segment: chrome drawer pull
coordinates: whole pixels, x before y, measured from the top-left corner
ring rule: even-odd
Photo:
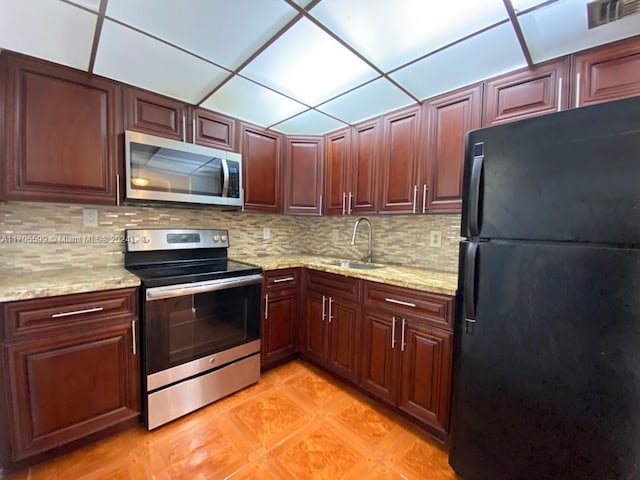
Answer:
[[[102,307],[95,307],[86,309],[67,312],[63,312],[54,314],[51,315],[52,318],[57,318],[77,315],[102,311],[105,309]]]
[[[387,302],[405,306],[415,308],[416,306],[416,304],[402,301],[391,298],[385,298],[386,303]]]
[[[278,279],[273,280],[273,283],[279,283],[293,281],[294,279],[294,277],[288,277],[284,278]]]

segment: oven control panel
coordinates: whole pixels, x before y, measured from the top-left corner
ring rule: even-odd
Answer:
[[[228,231],[223,229],[161,229],[129,229],[125,231],[126,245],[127,251],[142,251],[165,250],[187,249],[202,248],[228,248],[229,244]]]

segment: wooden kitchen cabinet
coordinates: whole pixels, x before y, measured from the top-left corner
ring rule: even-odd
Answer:
[[[308,270],[307,275],[305,302],[303,357],[325,367],[337,375],[354,383],[358,383],[359,371],[360,305],[360,282],[355,279],[327,273]]]
[[[198,107],[191,109],[189,116],[192,122],[193,140],[195,144],[237,152],[236,120],[230,117]]]
[[[349,183],[350,187],[348,192],[347,201],[348,214],[355,213],[360,214],[377,212],[379,204],[379,187],[381,124],[379,119],[360,123],[352,127],[351,156],[351,161]]]
[[[425,212],[460,213],[462,206],[462,188],[465,147],[465,135],[470,130],[481,128],[482,96],[482,84],[477,84],[431,99],[425,105],[426,127],[426,173],[423,177],[420,211]]]
[[[323,153],[323,137],[297,136],[288,136],[285,141],[284,180],[284,213],[318,215],[322,215],[323,191],[323,171],[324,155]]]
[[[324,208],[324,214],[329,215],[343,215],[348,213],[348,201],[347,197],[350,193],[350,184],[349,179],[350,175],[351,133],[351,129],[347,128],[334,133],[330,134],[325,137],[325,155]]]
[[[572,105],[578,107],[640,95],[640,37],[635,37],[630,39],[579,53],[574,55],[574,83],[572,93]]]
[[[563,58],[535,66],[531,68],[524,68],[486,81],[484,85],[483,117],[482,126],[491,126],[564,110],[569,107],[570,65],[569,56]]]
[[[282,269],[281,270],[267,271],[264,275],[264,302],[262,328],[261,363],[262,369],[274,366],[294,357],[297,352],[299,288],[300,269]]]
[[[120,89],[117,83],[76,70],[11,52],[3,52],[0,58],[0,75],[5,80],[0,82],[4,99],[2,108],[4,137],[2,152],[2,199],[17,200],[116,205],[117,200],[120,147],[118,135],[122,130]]]
[[[435,435],[442,439],[447,436],[450,403],[453,330],[453,298],[409,289],[364,281],[364,331],[361,364],[360,386],[376,397],[394,406],[419,421]]]
[[[123,289],[3,303],[1,311],[3,327],[1,347],[4,364],[3,373],[5,394],[0,402],[8,401],[1,410],[8,413],[8,424],[11,460],[16,461],[89,435],[138,416],[140,411],[138,347],[137,341],[138,297],[137,288]]]
[[[419,164],[421,160],[421,132],[420,107],[414,106],[383,117],[383,150],[381,162],[382,168],[380,187],[381,200],[379,210],[381,212],[410,213],[417,213],[419,173]]]
[[[188,119],[188,105],[183,102],[152,92],[131,87],[124,87],[125,107],[125,129],[163,137],[180,141],[190,141],[191,137],[190,126]]]
[[[282,213],[282,135],[277,133],[247,124],[242,124],[240,131],[240,142],[243,166],[244,210],[252,212]]]

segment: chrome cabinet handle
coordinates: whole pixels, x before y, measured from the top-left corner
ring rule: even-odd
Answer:
[[[350,191],[349,193],[348,208],[347,213],[350,214],[352,213],[352,203],[353,195]]]
[[[319,215],[322,216],[323,204],[323,197],[322,193],[319,197]]]
[[[416,213],[417,194],[418,187],[416,186],[418,185],[414,185],[413,198],[413,204],[412,213]]]
[[[557,106],[557,111],[560,111],[562,108],[562,92],[563,78],[559,77],[558,81]]]
[[[392,318],[392,331],[391,348],[394,349],[396,341],[395,340],[396,319],[396,318],[394,315]]]
[[[401,351],[403,352],[406,346],[405,339],[405,325],[406,321],[403,317],[402,319],[402,323],[401,340]]]
[[[575,107],[578,107],[580,103],[580,86],[581,88],[580,81],[581,75],[578,71],[578,73],[576,73],[576,80],[575,84],[576,88],[575,99]]]
[[[194,114],[192,121],[192,143],[197,143],[195,142],[196,138],[196,115]]]
[[[268,320],[268,308],[269,298],[268,294],[265,294],[265,305],[264,316],[265,320]]]
[[[99,312],[104,310],[104,307],[93,307],[91,308],[73,311],[57,313],[51,315],[52,318],[57,318],[71,316],[79,315],[87,313]]]
[[[385,301],[391,303],[406,306],[414,308],[416,307],[416,304],[402,301],[391,298],[385,298]]]
[[[120,206],[120,175],[118,174],[116,174],[116,205],[119,206]]]
[[[332,305],[333,301],[332,297],[329,297],[329,323],[331,323],[333,319],[332,309]]]
[[[426,213],[427,197],[428,188],[427,190],[427,186],[426,182],[423,186],[423,191],[422,208],[422,212],[423,214]]]
[[[293,281],[294,279],[294,277],[286,277],[284,278],[279,279],[275,279],[274,278],[273,283],[279,283]]]
[[[182,141],[185,142],[186,142],[186,114],[187,113],[183,112],[183,124]]]
[[[131,322],[132,334],[132,351],[133,355],[137,355],[136,336],[136,320],[132,320]]]
[[[346,192],[343,192],[342,201],[342,215],[345,215],[346,209]]]
[[[326,300],[326,296],[323,295],[322,306],[322,319],[323,323],[326,317],[325,306]]]

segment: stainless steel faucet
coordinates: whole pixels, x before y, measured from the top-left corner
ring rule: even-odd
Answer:
[[[369,220],[365,217],[361,217],[355,222],[351,242],[351,246],[355,245],[355,241],[356,237],[357,229],[360,223],[364,221],[368,226],[369,235],[368,242],[368,248],[367,253],[363,260],[367,262],[373,262],[372,242],[373,240],[372,226]]]

